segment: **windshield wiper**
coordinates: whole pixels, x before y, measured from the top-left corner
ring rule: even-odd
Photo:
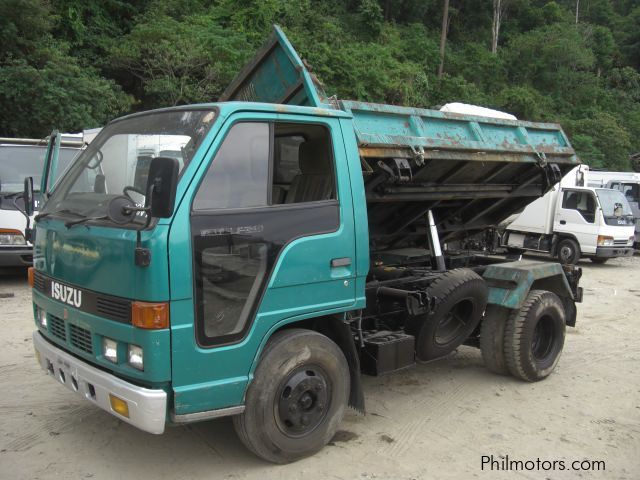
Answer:
[[[63,214],[69,214],[85,218],[84,215],[82,215],[78,213],[68,209],[60,209],[62,210],[58,210],[50,212],[41,213],[35,216],[34,219],[36,221],[50,216],[53,215],[62,213]]]
[[[87,217],[80,219],[72,221],[65,222],[65,226],[66,228],[70,228],[76,225],[78,225],[88,221],[99,220],[106,220],[109,218],[106,216],[102,216],[100,217]]]

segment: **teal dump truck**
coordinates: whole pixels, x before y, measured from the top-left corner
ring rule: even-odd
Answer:
[[[329,99],[278,28],[273,36],[216,103],[176,107],[134,114],[109,123],[53,188],[43,187],[48,199],[36,219],[34,265],[31,275],[36,330],[32,337],[40,366],[58,381],[121,420],[150,433],[161,434],[165,427],[232,415],[239,437],[250,450],[270,462],[285,463],[313,454],[331,440],[347,407],[365,411],[361,374],[381,375],[447,354],[463,344],[479,347],[490,370],[529,381],[544,379],[555,368],[563,347],[566,326],[575,325],[580,270],[555,264],[512,260],[454,247],[461,237],[486,230],[545,192],[579,161],[558,125],[458,115],[429,110]]]

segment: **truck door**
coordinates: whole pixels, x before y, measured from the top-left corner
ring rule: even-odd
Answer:
[[[554,226],[554,232],[559,233],[566,233],[576,238],[583,253],[595,253],[597,244],[597,238],[600,225],[599,224],[596,213],[597,203],[594,193],[588,190],[570,189],[562,189],[562,196],[556,211]]]
[[[189,243],[190,254],[170,255],[172,293],[184,290],[185,277],[173,274],[190,270],[192,296],[188,303],[172,302],[190,322],[175,323],[172,308],[173,378],[175,410],[178,415],[241,404],[254,359],[265,336],[278,323],[348,310],[355,302],[355,245],[353,208],[344,146],[337,119],[278,115],[278,121],[239,115],[226,123],[213,145],[212,152],[202,165],[186,197],[193,200],[182,202],[178,216],[185,215],[189,218],[188,235],[172,226],[171,245]]]
[[[40,202],[44,202],[48,196],[54,183],[58,166],[59,153],[60,151],[61,135],[58,130],[54,130],[49,137],[43,165],[43,172],[40,186],[41,198]],[[39,209],[40,204],[36,204],[36,210]]]

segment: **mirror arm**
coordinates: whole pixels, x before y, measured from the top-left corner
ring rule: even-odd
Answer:
[[[151,186],[147,192],[147,196],[148,202],[145,202],[147,206],[143,207],[126,207],[130,212],[137,211],[144,212],[146,216],[146,221],[143,227],[136,229],[136,245],[134,253],[135,266],[148,267],[151,262],[151,253],[149,249],[141,247],[141,231],[148,228],[152,220],[151,211],[151,204],[153,197],[154,186]]]

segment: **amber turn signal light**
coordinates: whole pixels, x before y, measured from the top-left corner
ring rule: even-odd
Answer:
[[[31,288],[35,287],[34,286],[34,269],[33,267],[29,267],[27,273],[28,271],[28,282]]]
[[[157,303],[139,302],[137,301],[132,303],[132,325],[139,328],[148,329],[164,329],[169,327],[169,303]]]

